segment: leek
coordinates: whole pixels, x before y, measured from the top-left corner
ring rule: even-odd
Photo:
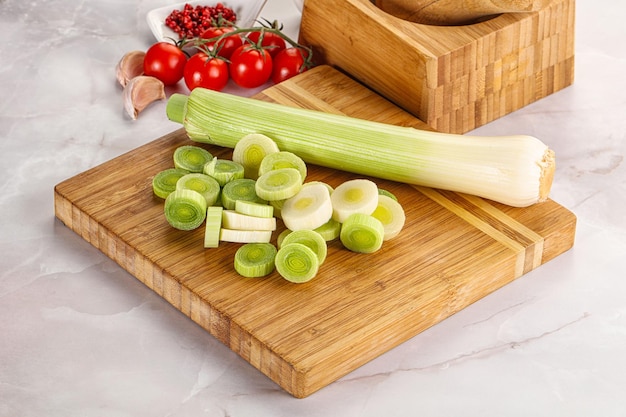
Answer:
[[[229,229],[222,227],[220,230],[220,241],[235,243],[269,243],[271,239],[272,235],[272,231],[258,230],[243,230]]]
[[[167,103],[167,115],[170,120],[183,124],[189,138],[195,141],[233,148],[245,134],[262,133],[273,139],[281,150],[294,153],[306,162],[368,176],[471,194],[513,206],[527,206],[547,199],[551,187],[555,166],[554,152],[538,139],[527,135],[492,137],[470,136],[424,131],[409,127],[397,126],[318,111],[292,107],[200,88],[196,88],[189,95],[173,94]]]
[[[174,152],[173,159],[175,168],[184,169],[191,172],[202,173],[204,168],[204,165],[213,159],[213,156],[205,149],[197,146],[187,145],[178,147]]]
[[[309,247],[300,243],[292,243],[288,244],[283,244],[277,252],[275,259],[275,268],[280,275],[287,280],[294,283],[302,283],[307,282],[316,276],[319,269],[319,260],[317,254]]]
[[[274,207],[268,204],[263,204],[255,202],[243,200],[237,200],[235,204],[235,211],[239,213],[257,217],[261,217],[266,218],[274,217]]]
[[[384,227],[381,221],[370,215],[359,213],[354,213],[347,218],[342,224],[340,235],[340,241],[346,248],[354,252],[363,253],[374,253],[382,247],[384,236]]]
[[[315,229],[327,223],[333,214],[333,208],[330,195],[327,187],[321,183],[314,184],[303,186],[297,194],[285,201],[281,210],[281,217],[286,227],[291,230]]]
[[[246,178],[257,179],[259,175],[259,168],[262,161],[266,155],[279,152],[278,145],[270,138],[261,134],[249,134],[239,140],[233,150],[232,160],[241,164],[244,168],[244,174]]]
[[[275,217],[258,217],[239,213],[232,210],[223,210],[222,215],[222,225],[224,228],[236,230],[264,230],[271,231],[276,230],[277,225]]]
[[[188,170],[176,168],[168,168],[157,173],[153,178],[152,184],[153,192],[156,196],[164,199],[172,192],[176,189],[178,180],[189,173]]]
[[[337,187],[330,197],[332,204],[332,218],[342,224],[351,214],[356,213],[370,214],[377,208],[379,194],[377,185],[372,181],[365,179],[355,179],[344,182]]]
[[[225,184],[221,192],[221,198],[222,204],[225,209],[231,210],[235,209],[237,200],[243,200],[262,203],[266,202],[257,196],[255,189],[256,181],[251,179],[244,178],[242,179],[235,179]]]
[[[319,265],[323,264],[327,256],[327,244],[325,239],[318,233],[312,230],[304,230],[294,231],[287,234],[282,238],[280,248],[291,243],[299,243],[311,248],[318,258]]]
[[[216,248],[219,246],[220,234],[222,218],[222,214],[223,208],[219,206],[210,206],[207,210],[205,224],[204,247],[207,248]]]
[[[342,224],[331,218],[328,222],[317,228],[313,230],[320,234],[327,242],[335,239],[340,236],[341,225]]]
[[[280,152],[270,153],[264,157],[260,164],[258,174],[260,176],[270,171],[285,168],[293,168],[298,170],[301,176],[303,183],[307,175],[307,170],[306,163],[298,156],[290,152],[284,151],[278,151]]]
[[[192,230],[198,228],[204,221],[206,217],[207,207],[206,198],[196,191],[187,189],[179,189],[169,194],[165,200],[164,211],[165,216],[170,225],[175,228],[181,230]]]
[[[379,187],[378,191],[379,195],[383,195],[393,199],[393,200],[398,201],[398,199],[394,194],[389,191],[385,189],[380,189]]]
[[[405,213],[403,208],[399,202],[391,197],[380,194],[377,207],[371,215],[382,222],[384,229],[384,235],[383,240],[386,241],[396,237],[400,232],[404,226],[406,219]]]
[[[227,183],[235,179],[240,179],[244,178],[244,167],[240,164],[231,160],[219,159],[215,156],[212,160],[205,164],[203,170],[204,174],[214,178],[222,188]]]
[[[234,259],[234,269],[241,275],[249,278],[262,277],[267,275],[274,271],[275,267],[275,258],[277,251],[276,247],[270,243],[248,243],[243,245],[236,251]]]
[[[295,168],[282,168],[269,171],[263,174],[256,180],[255,189],[256,193],[261,199],[269,201],[280,200],[284,200],[296,195],[302,186],[302,178],[300,172]]]
[[[207,175],[199,173],[188,173],[179,179],[176,184],[176,189],[190,189],[199,192],[206,200],[208,206],[212,206],[217,202],[221,189],[219,183],[213,178]]]

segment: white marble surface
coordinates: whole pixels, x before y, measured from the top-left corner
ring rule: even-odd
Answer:
[[[626,50],[625,3],[611,0],[578,0],[576,84],[478,130],[480,134],[527,133],[540,137],[556,151],[559,164],[551,197],[578,215],[579,222],[575,248],[307,398],[294,399],[53,217],[53,186],[59,182],[178,128],[164,118],[164,103],[153,105],[134,122],[123,114],[120,91],[112,73],[120,55],[131,49],[146,49],[152,41],[144,17],[148,10],[168,3],[164,0],[21,1],[1,0],[0,94],[0,417],[63,416],[399,416],[623,416],[626,411],[626,187]],[[269,0],[262,16],[283,21],[289,33],[296,34],[300,16],[290,0]]]

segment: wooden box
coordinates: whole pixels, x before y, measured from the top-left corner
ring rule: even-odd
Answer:
[[[461,26],[435,26],[419,24],[399,19],[380,10],[369,0],[305,0],[300,31],[300,41],[314,48],[318,61],[339,68],[378,93],[419,118],[438,131],[456,133],[464,133],[512,112],[572,84],[574,77],[574,36],[575,0],[555,0],[539,12],[503,14],[480,23]]]

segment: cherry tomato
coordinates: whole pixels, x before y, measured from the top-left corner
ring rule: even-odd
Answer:
[[[245,88],[253,88],[261,86],[270,79],[273,67],[271,55],[264,49],[258,49],[250,45],[242,45],[233,52],[230,61],[230,75],[234,82],[238,85]]]
[[[197,87],[207,88],[213,90],[220,91],[225,87],[228,82],[229,78],[228,64],[222,59],[209,56],[202,52],[198,52],[191,57],[186,63],[184,71],[184,81],[190,91]]]
[[[242,45],[243,41],[237,33],[233,35],[227,36],[218,41],[212,41],[205,44],[210,50],[215,50],[218,55],[223,57],[229,59],[235,49]],[[211,27],[201,34],[201,38],[208,39],[217,38],[236,29],[232,27]]]
[[[263,31],[263,39],[261,42],[261,46],[266,49],[267,49],[271,56],[275,57],[278,53],[286,48],[286,44],[284,39],[279,35],[275,33],[271,32],[267,32]],[[261,31],[256,31],[248,34],[247,36],[253,43],[258,44],[259,40],[261,37]]]
[[[305,59],[308,55],[308,52],[304,49],[294,47],[290,47],[283,50],[274,58],[273,63],[272,81],[277,84],[302,72],[306,71],[308,68],[305,64]]]
[[[174,85],[183,78],[183,73],[187,57],[183,51],[177,46],[171,43],[165,42],[158,42],[150,47],[146,52],[144,60],[144,74],[155,77],[160,80],[166,85]]]

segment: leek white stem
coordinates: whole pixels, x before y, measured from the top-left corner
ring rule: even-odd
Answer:
[[[551,185],[555,166],[553,151],[535,137],[521,135],[494,137],[467,136],[418,130],[413,128],[391,125],[273,103],[197,88],[187,96],[174,93],[168,101],[167,114],[170,119],[183,124],[189,137],[193,140],[233,148],[245,134],[261,133],[271,137],[282,151],[293,152],[306,162],[369,176],[471,194],[513,206],[527,206],[547,199]]]

